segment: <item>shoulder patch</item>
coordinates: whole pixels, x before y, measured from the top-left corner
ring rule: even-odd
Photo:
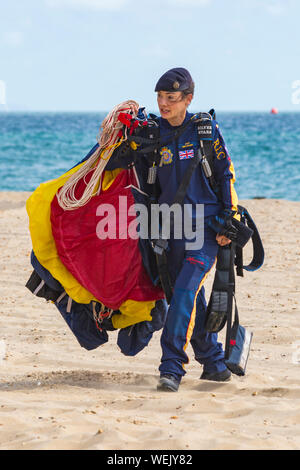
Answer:
[[[215,153],[218,159],[220,160],[226,158],[226,154],[222,145],[221,144],[219,139],[216,139],[213,144]]]
[[[162,147],[160,153],[161,157],[160,166],[166,165],[172,163],[173,158],[173,154],[170,148],[166,147]]]

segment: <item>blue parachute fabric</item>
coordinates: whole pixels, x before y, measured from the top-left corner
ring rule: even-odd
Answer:
[[[35,255],[33,250],[32,249],[31,256],[31,263],[33,267],[42,280],[44,280],[47,285],[52,289],[59,292],[63,292],[65,290],[64,289],[60,283],[51,275],[51,273],[40,264]]]
[[[91,350],[95,349],[108,341],[108,333],[104,330],[100,331],[96,326],[92,316],[92,304],[80,304],[72,300],[72,305],[69,314],[67,311],[67,306],[69,298],[67,294],[59,303],[55,305],[73,333],[80,345],[87,350]],[[152,337],[154,331],[160,330],[164,326],[167,310],[167,305],[165,299],[156,301],[155,307],[151,311],[152,321],[145,321],[119,330],[117,343],[120,348],[122,353],[127,356],[134,356],[147,346]],[[34,269],[49,287],[59,292],[63,292],[64,290],[60,283],[41,265],[32,250],[31,257],[31,263]]]
[[[67,305],[69,297],[67,294],[59,303],[55,305],[68,325],[82,347],[88,350],[92,350],[108,341],[108,336],[105,330],[101,331],[97,329],[95,322],[92,317],[92,308],[91,304],[80,304],[72,300],[71,312],[67,313]],[[60,283],[54,279],[50,272],[41,265],[37,259],[33,251],[31,252],[31,264],[40,277],[50,288],[59,292],[63,292],[64,290]]]
[[[164,325],[166,319],[167,309],[167,305],[165,299],[156,301],[156,306],[151,310],[152,321],[145,321],[120,330],[118,334],[117,344],[121,350],[122,353],[127,356],[135,356],[149,344],[154,332],[160,330]]]
[[[81,347],[85,348],[87,350],[91,350],[95,349],[108,341],[108,333],[104,330],[100,331],[96,326],[95,322],[91,317],[92,308],[91,304],[79,304],[72,300],[71,312],[67,312],[67,307],[69,298],[67,295],[57,304],[55,304],[57,308],[73,333],[77,339]]]

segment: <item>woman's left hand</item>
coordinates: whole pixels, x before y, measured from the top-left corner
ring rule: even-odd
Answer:
[[[220,246],[225,246],[231,243],[231,240],[223,235],[221,235],[217,234],[216,238],[217,242]]]

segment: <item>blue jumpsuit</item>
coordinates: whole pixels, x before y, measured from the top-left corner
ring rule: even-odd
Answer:
[[[196,226],[195,220],[196,214],[195,208],[196,204],[204,204],[204,243],[201,249],[191,250],[185,250],[185,240],[170,239],[167,255],[169,272],[174,287],[173,294],[169,307],[166,321],[161,337],[162,357],[159,369],[161,374],[173,374],[179,381],[185,373],[184,365],[189,362],[186,349],[190,341],[195,355],[195,359],[203,365],[204,371],[210,373],[221,372],[226,369],[224,362],[224,353],[221,344],[217,342],[217,334],[207,333],[204,327],[206,305],[204,289],[203,285],[208,274],[215,264],[218,247],[216,240],[216,234],[208,225],[209,218],[220,213],[224,209],[236,210],[237,198],[233,185],[235,179],[233,166],[217,123],[213,120],[212,144],[214,149],[214,175],[221,188],[222,202],[218,200],[208,181],[200,164],[193,173],[183,204],[190,204],[192,208],[193,226]],[[196,125],[191,123],[178,139],[160,148],[161,159],[158,171],[158,178],[160,189],[159,203],[172,204],[178,187],[182,179],[187,166],[196,154],[199,147]],[[174,128],[164,118],[159,118],[160,136],[168,135]],[[187,113],[183,125],[193,114]]]

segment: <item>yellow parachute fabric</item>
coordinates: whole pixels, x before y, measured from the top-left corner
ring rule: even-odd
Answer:
[[[126,328],[126,327],[139,322],[147,320],[150,321],[152,320],[150,313],[155,306],[156,301],[142,301],[126,300],[120,307],[121,314],[116,314],[112,316],[112,321],[114,328]]]
[[[27,201],[26,207],[29,218],[29,228],[31,236],[33,250],[37,259],[42,266],[49,271],[54,278],[60,282],[69,296],[78,303],[88,304],[92,301],[102,301],[97,299],[86,289],[79,283],[63,264],[58,255],[52,232],[50,217],[51,207],[51,203],[57,192],[65,183],[71,175],[75,173],[84,163],[78,165],[56,179],[41,184],[32,194]],[[113,326],[116,328],[123,328],[145,320],[152,321],[151,312],[155,305],[155,301],[136,301],[128,299],[120,307],[121,314],[117,314],[113,316]],[[103,176],[102,187],[102,192],[108,189],[117,175],[123,169],[117,169],[112,171],[105,171]]]

